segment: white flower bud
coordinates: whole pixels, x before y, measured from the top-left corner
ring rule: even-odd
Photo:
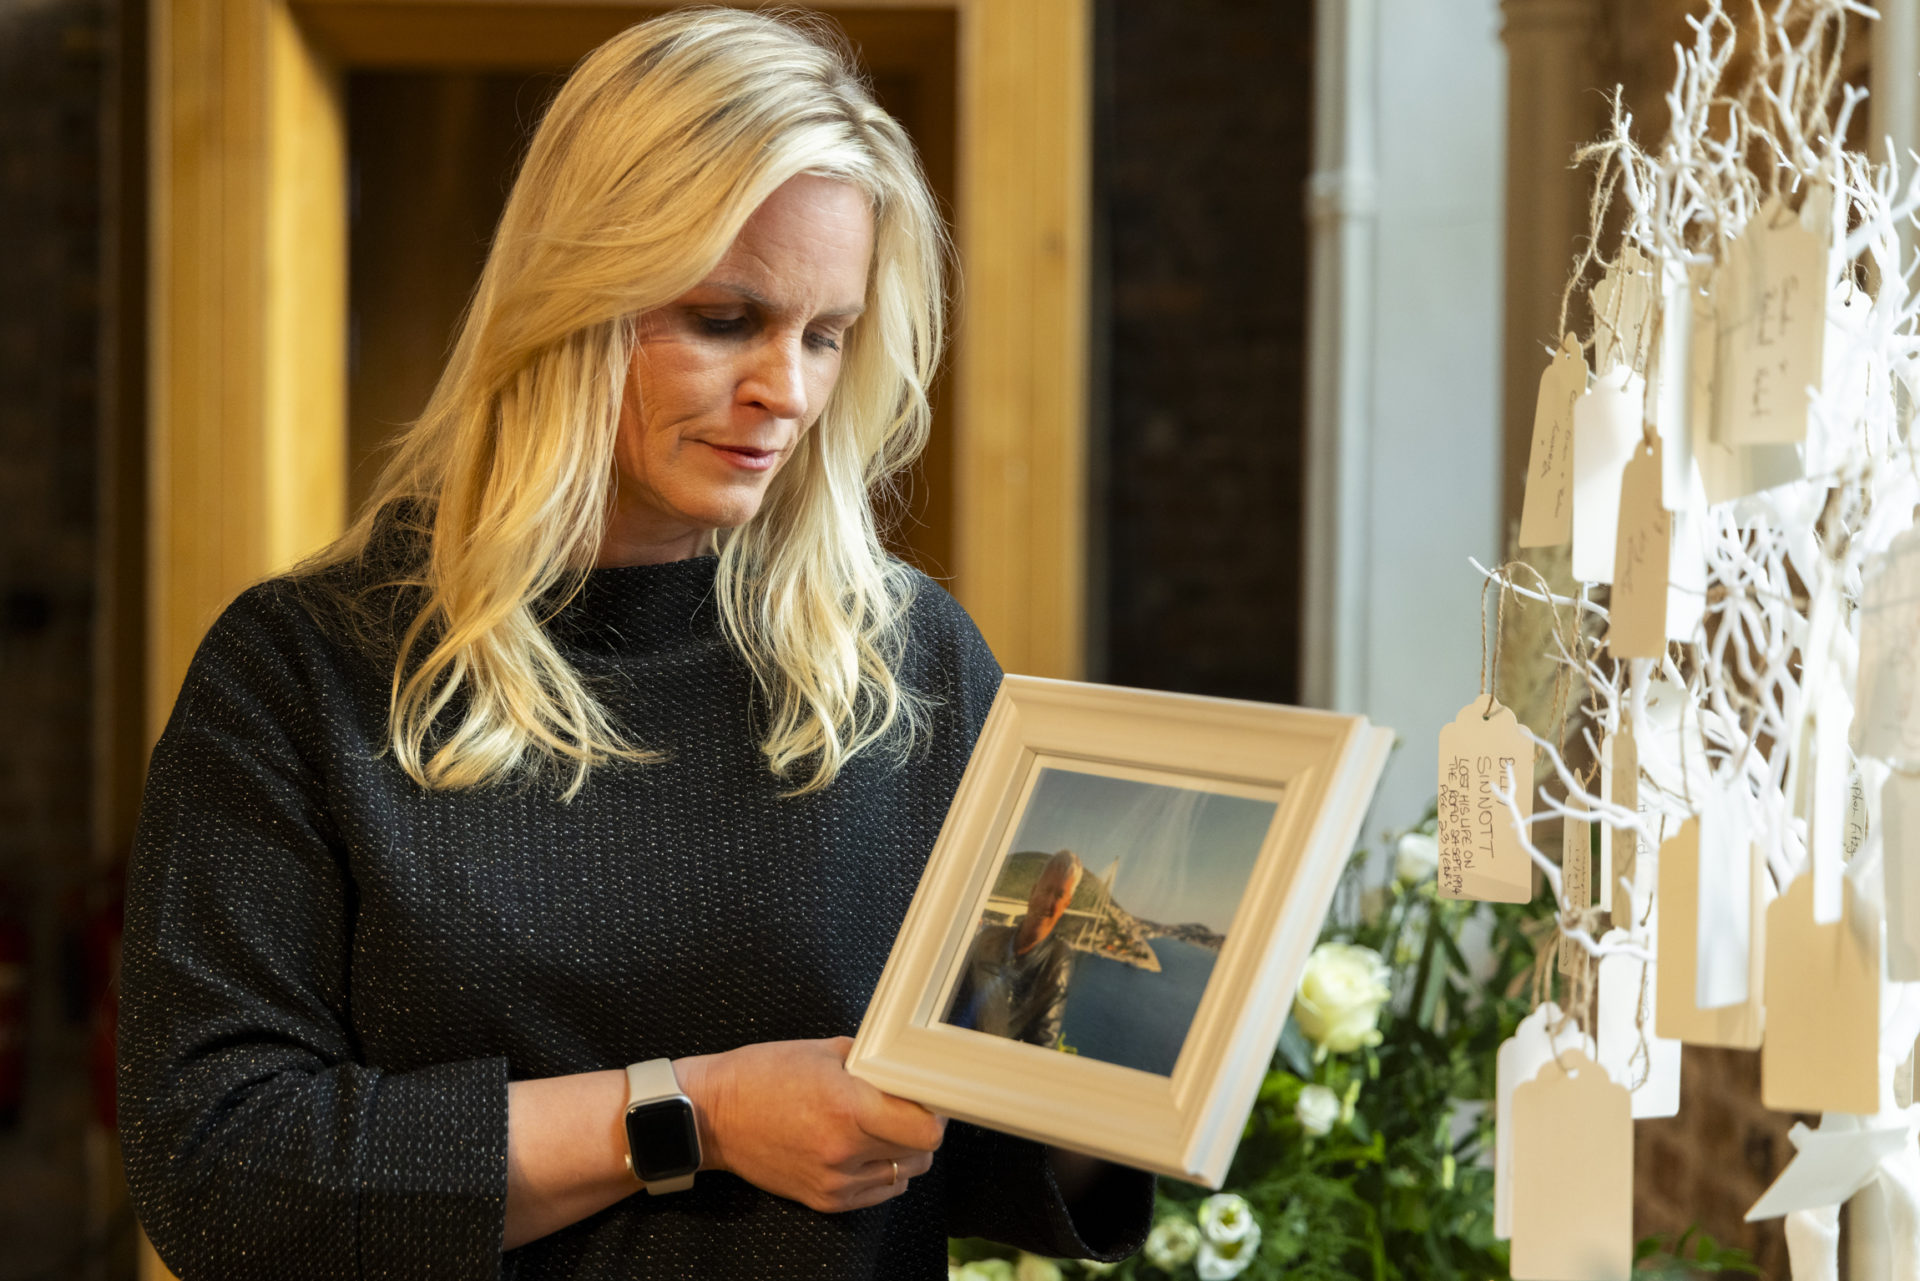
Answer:
[[[1308,1135],[1325,1136],[1339,1119],[1342,1111],[1342,1099],[1332,1090],[1322,1085],[1310,1084],[1303,1088],[1295,1108],[1295,1118]]]
[[[1396,879],[1404,885],[1418,884],[1436,877],[1439,858],[1437,837],[1415,830],[1402,835],[1397,845],[1395,868]]]

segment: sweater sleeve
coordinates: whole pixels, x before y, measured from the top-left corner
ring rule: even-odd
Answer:
[[[349,1017],[355,894],[344,851],[329,828],[314,732],[328,706],[302,646],[319,643],[272,585],[252,590],[227,611],[201,646],[151,763],[130,875],[119,1049],[120,1119],[130,1187],[140,1218],[162,1259],[186,1281],[203,1278],[493,1277],[499,1275],[506,1185],[506,1065],[493,1057],[392,1074],[359,1058]]]
[[[958,1237],[982,1237],[1046,1256],[1117,1261],[1137,1252],[1145,1242],[1154,1206],[1155,1179],[1151,1174],[1106,1162],[1091,1186],[1070,1204],[1054,1178],[1043,1145],[959,1122],[952,1122],[942,1148],[943,1158],[951,1163],[948,1175],[948,1233]]]

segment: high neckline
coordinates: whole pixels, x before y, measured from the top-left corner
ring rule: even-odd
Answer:
[[[659,563],[591,568],[585,575],[576,593],[546,619],[548,630],[561,645],[585,650],[622,652],[637,649],[652,649],[714,632],[716,609],[713,597],[719,558],[707,555]]]

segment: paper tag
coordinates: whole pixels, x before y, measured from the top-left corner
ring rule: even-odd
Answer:
[[[1695,293],[1692,329],[1689,430],[1693,457],[1706,503],[1719,504],[1799,479],[1805,474],[1798,450],[1791,445],[1738,446],[1728,442],[1724,424],[1726,397],[1720,394],[1720,381],[1729,345],[1719,325],[1716,298],[1725,288],[1726,268],[1716,272],[1711,290]]]
[[[1896,773],[1888,775],[1880,794],[1881,849],[1886,903],[1886,960],[1889,979],[1901,982],[1920,981],[1920,776]]]
[[[1833,290],[1827,311],[1820,396],[1809,415],[1808,434],[1803,450],[1807,475],[1833,477],[1861,452],[1884,453],[1884,446],[1875,449],[1860,426],[1871,400],[1890,396],[1891,390],[1883,365],[1875,353],[1875,340],[1868,334],[1873,298],[1844,277]]]
[[[1494,1234],[1503,1240],[1511,1235],[1512,1206],[1513,1096],[1518,1086],[1532,1080],[1543,1065],[1559,1053],[1581,1052],[1591,1059],[1597,1054],[1592,1040],[1552,1002],[1543,1003],[1523,1019],[1496,1054]]]
[[[1522,548],[1563,545],[1570,538],[1572,513],[1571,460],[1574,405],[1587,388],[1588,371],[1578,340],[1569,332],[1540,379],[1518,542]]]
[[[1708,278],[1703,268],[1690,272],[1670,263],[1663,270],[1664,286],[1660,317],[1660,335],[1650,379],[1653,390],[1653,418],[1662,447],[1662,505],[1671,512],[1687,508],[1695,485],[1690,426],[1692,383],[1690,365],[1694,349],[1693,322],[1695,314],[1694,296]]]
[[[1698,820],[1696,970],[1695,1004],[1704,1010],[1745,1004],[1750,999],[1753,918],[1752,880],[1757,876],[1746,798],[1733,789],[1744,789],[1744,783],[1736,781],[1731,787],[1717,782],[1704,791]]]
[[[1652,263],[1635,247],[1628,245],[1594,288],[1590,299],[1595,319],[1595,369],[1603,374],[1618,367],[1627,367],[1637,374],[1648,369],[1648,338],[1651,328],[1654,289]]]
[[[1657,1035],[1658,964],[1644,963],[1635,957],[1616,953],[1600,957],[1597,984],[1597,1029],[1598,1060],[1618,1082],[1629,1088],[1633,1118],[1667,1117],[1677,1115],[1680,1103],[1681,1042]],[[1633,933],[1615,928],[1602,938],[1602,944],[1624,944],[1633,940]]]
[[[1904,1148],[1911,1138],[1905,1125],[1865,1130],[1843,1116],[1828,1116],[1818,1132],[1796,1122],[1788,1134],[1798,1152],[1744,1218],[1750,1222],[1778,1217],[1792,1212],[1838,1205],[1851,1197],[1872,1179],[1881,1161]]]
[[[1850,801],[1846,785],[1853,768],[1846,742],[1853,712],[1837,680],[1831,678],[1815,712],[1813,782],[1808,840],[1813,877],[1813,916],[1816,923],[1828,926],[1840,918],[1841,887],[1845,858],[1844,846]]]
[[[1762,1103],[1778,1111],[1872,1113],[1879,1109],[1880,928],[1876,913],[1859,905],[1851,879],[1843,880],[1842,919],[1833,925],[1817,925],[1812,918],[1812,878],[1803,874],[1768,908],[1766,977],[1767,1025],[1762,1051]]]
[[[1756,213],[1728,252],[1728,296],[1719,308],[1728,342],[1727,363],[1721,386],[1727,444],[1796,444],[1807,438],[1809,390],[1822,378],[1827,303],[1830,290],[1831,192],[1816,185],[1809,189],[1801,215],[1797,217],[1772,198]]]
[[[1705,532],[1704,498],[1699,495],[1696,482],[1696,502],[1672,513],[1666,620],[1666,638],[1687,643],[1699,635],[1704,621],[1708,574]]]
[[[1528,1281],[1629,1281],[1633,1255],[1632,1206],[1633,1127],[1627,1091],[1585,1055],[1567,1054],[1542,1066],[1534,1079],[1516,1088],[1512,1106],[1513,1142],[1513,1200],[1510,1274]]]
[[[1895,538],[1885,553],[1869,557],[1864,567],[1859,609],[1859,654],[1856,682],[1856,718],[1851,735],[1856,752],[1906,767],[1920,766],[1920,646],[1914,643],[1920,635],[1920,530],[1910,530]]]
[[[1699,820],[1690,818],[1661,846],[1658,862],[1658,946],[1656,1027],[1659,1035],[1692,1044],[1751,1049],[1761,1044],[1765,974],[1764,965],[1765,913],[1763,908],[1766,877],[1757,874],[1750,877],[1749,914],[1754,923],[1748,962],[1748,997],[1744,1003],[1717,1009],[1702,1009],[1695,1000],[1696,990],[1699,876]]]
[[[1604,879],[1613,925],[1630,930],[1637,925],[1630,888],[1636,880],[1639,834],[1631,829],[1615,827],[1605,833],[1602,862]],[[1639,762],[1631,722],[1627,720],[1618,731],[1607,736],[1602,745],[1602,788],[1610,803],[1631,812],[1640,813]]]
[[[1592,387],[1576,401],[1573,413],[1573,496],[1571,572],[1576,580],[1611,583],[1623,471],[1641,437],[1643,380],[1622,368],[1596,379]]]
[[[1562,856],[1561,866],[1565,904],[1576,912],[1583,912],[1593,904],[1592,884],[1591,827],[1590,820],[1568,816],[1563,818]],[[1588,953],[1578,942],[1562,937],[1558,942],[1557,966],[1560,974],[1572,978],[1583,970]]]
[[[1532,814],[1533,745],[1510,710],[1484,697],[1471,702],[1439,734],[1439,887],[1442,898],[1524,903],[1532,897],[1532,864],[1508,805],[1496,797],[1496,791],[1513,794],[1523,821]]]
[[[1865,782],[1857,768],[1849,771],[1845,823],[1842,847],[1844,858],[1850,862],[1864,845],[1871,829],[1870,812]]]
[[[1661,452],[1657,439],[1651,447],[1639,446],[1625,466],[1622,478],[1606,645],[1614,659],[1663,657],[1666,646],[1666,618],[1671,550],[1671,516],[1661,502],[1662,471]]]

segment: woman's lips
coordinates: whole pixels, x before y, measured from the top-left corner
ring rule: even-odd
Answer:
[[[702,442],[729,464],[747,471],[766,471],[773,468],[780,456],[780,451],[743,446],[734,446],[711,442]]]

